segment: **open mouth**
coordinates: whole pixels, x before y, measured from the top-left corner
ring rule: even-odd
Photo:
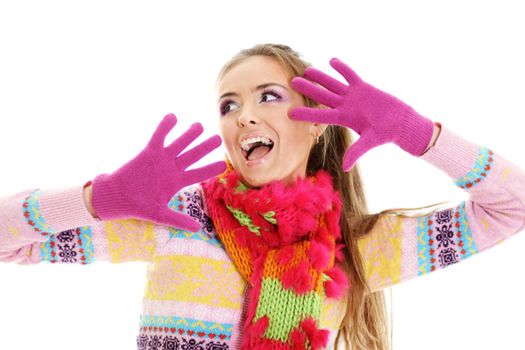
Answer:
[[[249,161],[258,159],[263,157],[271,151],[274,145],[274,141],[269,138],[265,137],[254,137],[243,140],[241,143],[241,151],[244,157]]]

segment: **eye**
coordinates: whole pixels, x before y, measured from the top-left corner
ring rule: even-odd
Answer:
[[[266,90],[268,91],[263,91],[261,97],[261,102],[270,102],[279,100],[282,98],[280,94],[273,90]],[[271,96],[269,99],[268,96]]]
[[[228,113],[232,110],[232,105],[235,105],[233,101],[231,100],[225,100],[220,104],[220,108],[219,108],[221,116],[222,116]]]

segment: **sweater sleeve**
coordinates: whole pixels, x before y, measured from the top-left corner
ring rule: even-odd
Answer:
[[[104,261],[116,263],[132,261],[152,261],[159,245],[168,240],[174,235],[182,233],[175,228],[158,225],[150,222],[133,219],[102,221],[93,218],[86,208],[83,199],[83,185],[74,187],[50,190],[27,190],[13,195],[0,197],[0,262],[8,262],[22,264],[32,264],[44,261],[55,263],[74,263],[87,264],[97,261]],[[195,191],[188,187],[175,194],[169,203],[171,209],[190,215],[192,205],[188,206],[190,195]]]
[[[372,291],[376,291],[415,277],[427,274],[454,264],[495,245],[523,229],[525,222],[525,172],[498,154],[487,148],[469,142],[443,127],[436,143],[421,158],[449,175],[455,184],[467,192],[470,197],[457,205],[439,209],[430,213],[415,215],[381,215],[373,230],[358,240],[358,247],[362,257],[367,281]]]

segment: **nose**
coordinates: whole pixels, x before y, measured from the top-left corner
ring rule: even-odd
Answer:
[[[247,108],[242,111],[242,112],[239,116],[237,123],[239,127],[244,127],[249,124],[254,125],[260,124],[260,120],[251,109]]]

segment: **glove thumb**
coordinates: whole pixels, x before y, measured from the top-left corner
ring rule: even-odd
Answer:
[[[159,211],[154,219],[157,223],[187,231],[196,232],[200,229],[201,225],[189,216],[179,213],[173,210],[166,206],[166,208]]]
[[[347,149],[343,158],[343,170],[346,172],[350,171],[355,164],[359,158],[371,149],[381,144],[375,136],[372,130],[370,130],[363,133],[358,140]]]

